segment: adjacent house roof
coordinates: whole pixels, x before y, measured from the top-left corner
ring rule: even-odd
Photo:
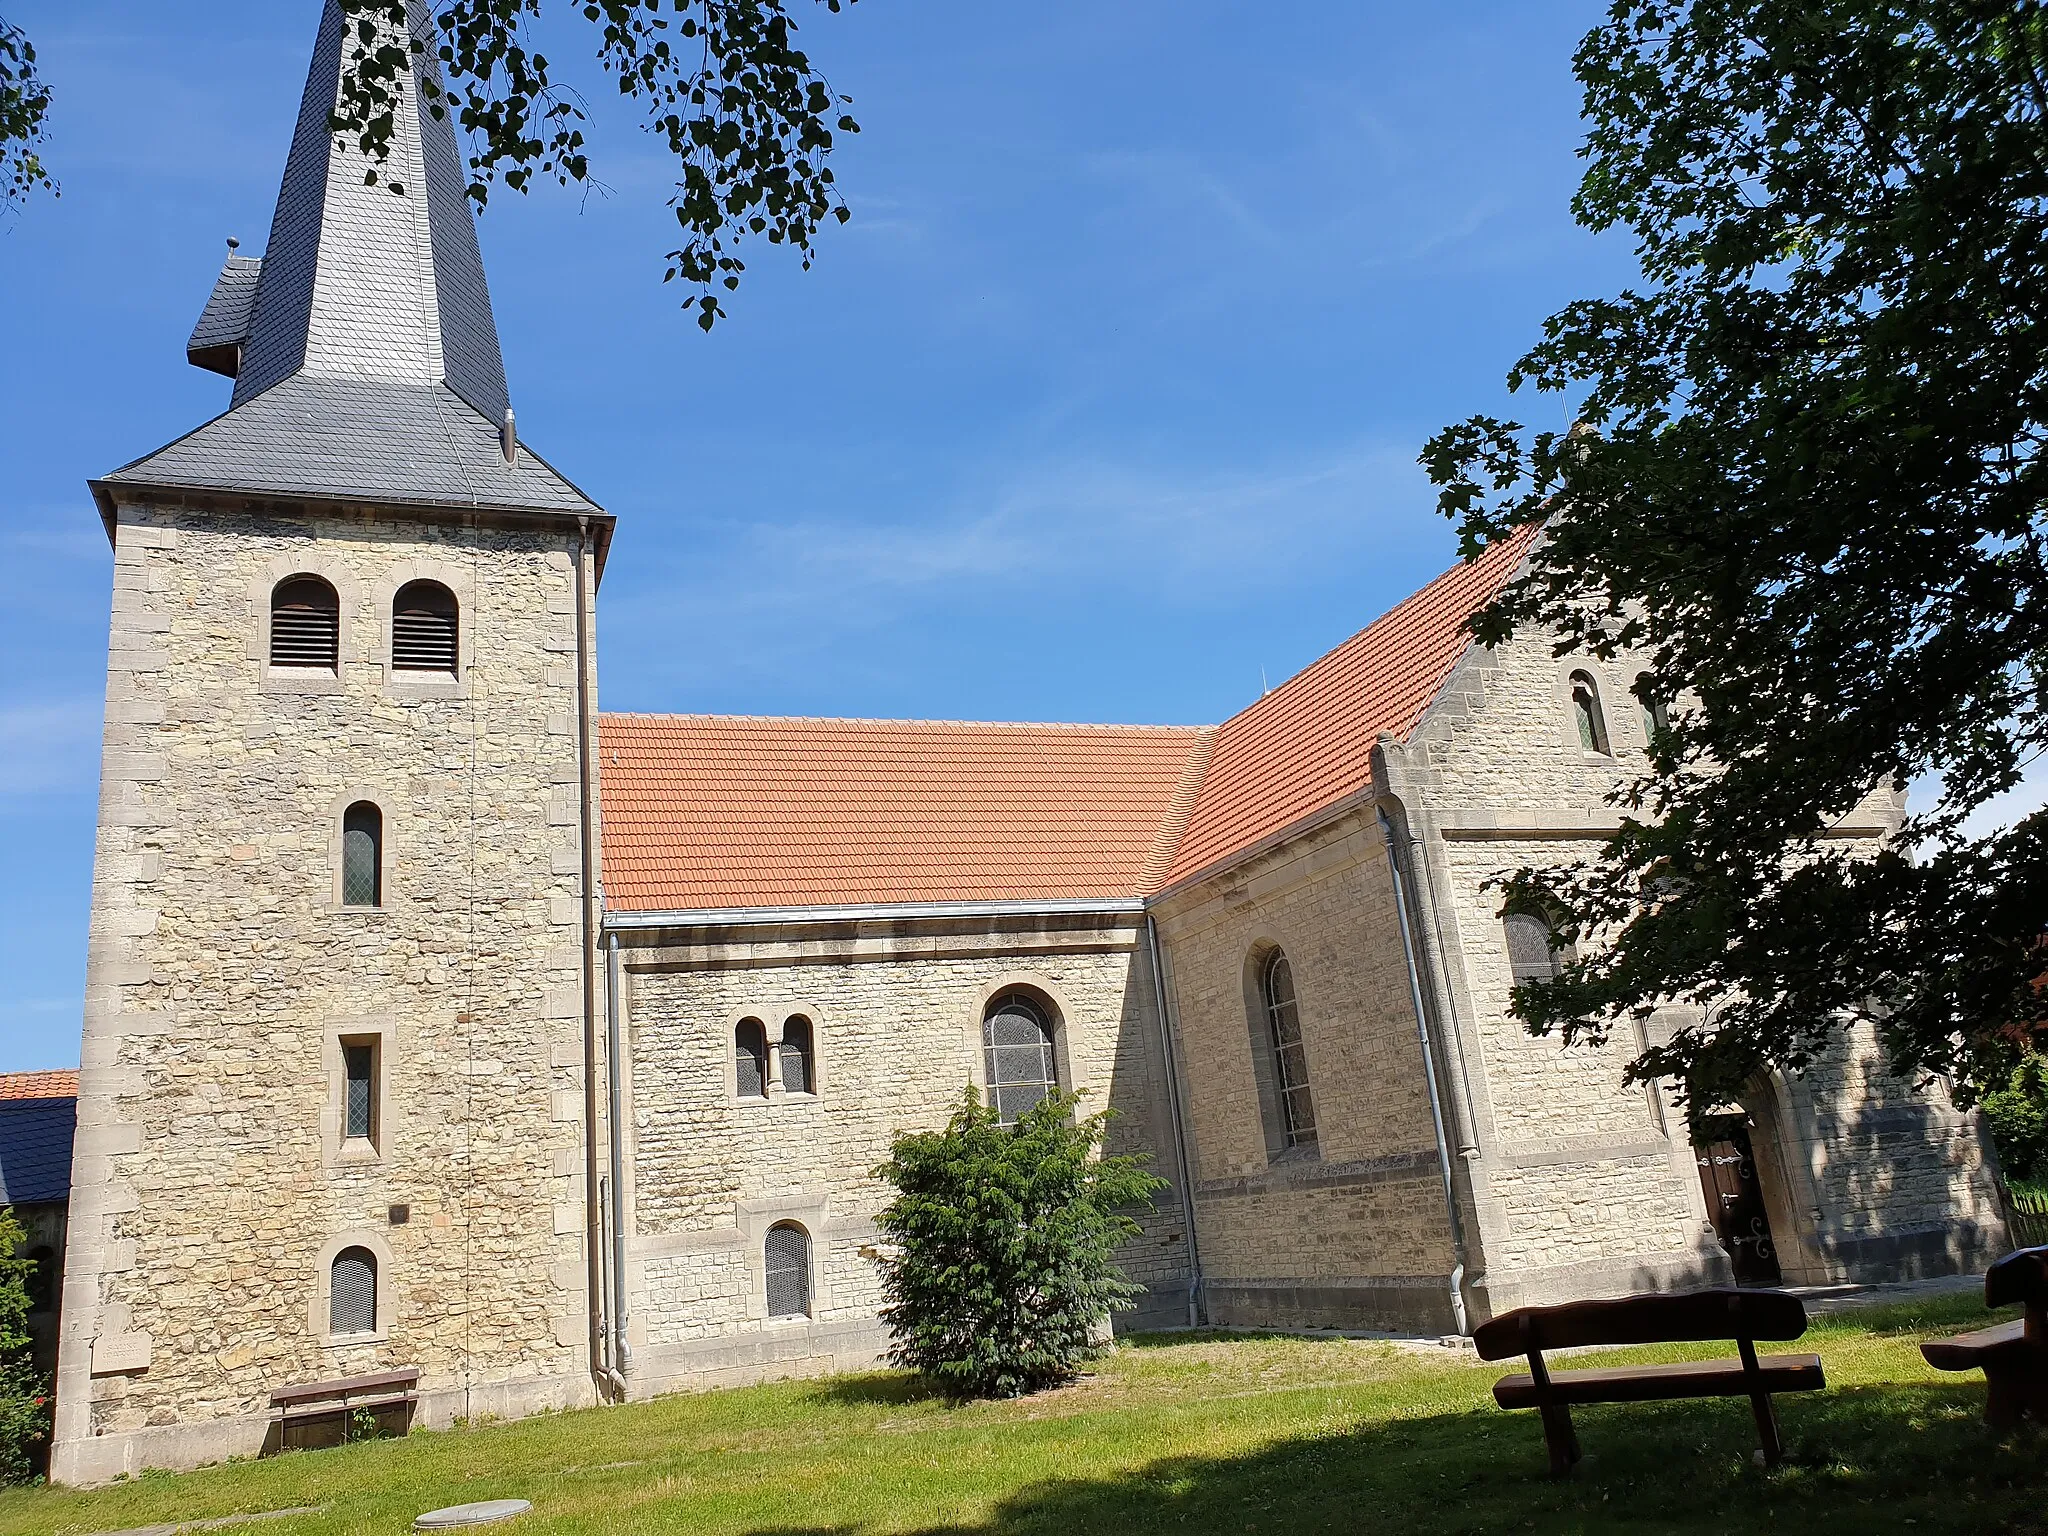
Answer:
[[[190,361],[236,378],[230,409],[218,419],[94,484],[108,515],[110,491],[129,486],[586,516],[600,511],[582,492],[530,452],[508,464],[497,440],[510,406],[505,373],[451,114],[436,119],[422,104],[436,98],[437,40],[427,5],[408,0],[411,33],[427,43],[398,102],[390,158],[380,164],[328,128],[349,38],[339,0],[326,1],[265,254],[259,259],[230,255],[187,347]]]
[[[606,714],[600,721],[604,888],[607,910],[621,912],[910,903],[1134,898],[1163,872],[1193,793],[1207,731],[1192,728]]]
[[[1135,899],[1201,873],[1320,813],[1369,785],[1371,747],[1383,731],[1406,737],[1471,641],[1464,622],[1518,568],[1532,534],[1523,534],[1439,579],[1219,728],[1050,725],[612,714],[600,718],[604,904],[616,913],[1027,900]]]
[[[0,1075],[0,1206],[64,1202],[68,1199],[76,1108],[77,1072],[41,1072]]]
[[[1515,574],[1534,536],[1534,526],[1489,548],[1476,562],[1455,566],[1366,628],[1220,726],[1199,797],[1164,883],[1172,886],[1334,805],[1369,785],[1371,748],[1382,732],[1405,740],[1471,641],[1465,622]]]

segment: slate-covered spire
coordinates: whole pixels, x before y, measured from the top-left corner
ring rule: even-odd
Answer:
[[[381,165],[330,131],[344,55],[344,17],[337,0],[327,0],[277,203],[234,396],[238,406],[292,374],[372,377],[446,386],[495,423],[509,404],[502,360],[452,119],[429,112],[423,82],[438,78],[432,49],[415,56],[415,70],[398,102],[389,160]],[[433,41],[425,6],[414,0],[407,7],[416,37]]]
[[[229,411],[197,431],[95,483],[104,515],[112,517],[111,492],[129,484],[371,503],[458,506],[586,515],[599,511],[589,499],[509,435],[507,383],[452,117],[433,117],[423,84],[439,77],[433,49],[418,54],[398,103],[389,158],[381,164],[329,129],[348,43],[339,0],[326,0],[266,249],[259,261],[231,253],[187,348],[190,361],[236,379]],[[423,42],[433,38],[428,6],[408,0],[409,26]]]

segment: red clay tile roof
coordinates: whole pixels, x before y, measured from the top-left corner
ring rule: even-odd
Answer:
[[[1218,727],[1199,798],[1162,886],[1184,880],[1363,789],[1370,779],[1370,750],[1381,732],[1405,740],[1470,642],[1464,622],[1513,576],[1534,537],[1534,526],[1488,549],[1476,562],[1452,568],[1363,630]]]
[[[17,1100],[51,1098],[76,1098],[78,1093],[78,1072],[74,1069],[0,1074],[0,1100]]]
[[[1376,737],[1410,732],[1470,641],[1463,624],[1517,569],[1534,531],[1497,545],[1471,566],[1458,566],[1218,728],[1193,728],[612,714],[599,717],[606,908],[626,912],[944,902],[1138,898],[1195,875],[1365,788]]]
[[[1137,897],[1163,874],[1199,781],[1192,761],[1210,733],[1194,728],[605,714],[599,718],[606,908],[619,912],[897,903]]]

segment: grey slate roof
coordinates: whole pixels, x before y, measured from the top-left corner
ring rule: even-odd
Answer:
[[[76,1098],[0,1100],[0,1205],[59,1203],[68,1200],[76,1109]]]
[[[444,385],[369,379],[337,379],[297,373],[166,447],[106,477],[103,483],[385,503],[577,514],[596,510],[586,496],[539,457],[521,448],[516,465],[505,462],[496,428]]]
[[[425,110],[422,85],[437,77],[430,13],[421,0],[408,0],[413,36],[429,41],[400,103],[390,159],[380,166],[327,129],[350,39],[338,0],[327,0],[263,258],[229,257],[188,349],[200,366],[236,365],[236,385],[227,414],[103,479],[103,487],[145,486],[428,506],[482,507],[575,515],[600,513],[589,497],[527,451],[507,465],[497,437],[509,403],[503,365],[452,119]]]
[[[236,378],[241,350],[248,338],[262,259],[228,255],[205,309],[187,342],[187,357],[194,365]]]

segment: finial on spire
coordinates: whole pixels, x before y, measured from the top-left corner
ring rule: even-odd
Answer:
[[[226,238],[227,249],[231,254],[238,250],[240,245],[240,240],[236,237],[231,235]]]

